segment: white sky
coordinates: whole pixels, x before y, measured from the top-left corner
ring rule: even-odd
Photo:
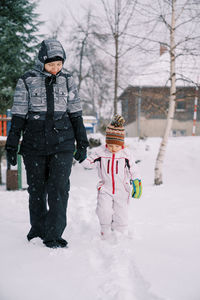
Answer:
[[[37,6],[36,12],[40,14],[40,20],[45,22],[46,23],[41,26],[41,33],[44,34],[48,34],[52,25],[53,22],[58,22],[62,15],[64,15],[69,21],[69,23],[71,18],[70,15],[69,10],[71,11],[76,18],[78,18],[83,14],[84,8],[86,8],[92,3],[94,3],[94,0],[72,0],[74,1],[68,0],[31,0],[34,2],[38,3],[38,8]]]

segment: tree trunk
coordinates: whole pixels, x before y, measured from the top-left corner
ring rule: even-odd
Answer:
[[[162,139],[161,143],[157,157],[155,167],[155,177],[154,181],[155,185],[159,185],[163,183],[162,174],[162,170],[164,159],[165,154],[167,146],[168,140],[172,126],[174,116],[176,99],[176,83],[175,62],[175,4],[176,0],[172,0],[172,14],[171,18],[170,37],[170,76],[171,82],[170,91],[169,108],[167,118],[167,122],[163,138]]]
[[[116,34],[115,39],[115,74],[114,91],[114,114],[117,114],[117,104],[118,96],[117,98],[118,86],[118,59],[119,61],[118,52],[118,34]]]
[[[80,91],[82,80],[82,68],[83,60],[84,52],[85,42],[85,38],[82,42],[81,50],[80,53],[79,68],[78,80],[79,80],[77,88],[79,92]]]
[[[118,73],[119,55],[119,25],[120,19],[119,21],[120,11],[120,5],[119,0],[115,0],[115,27],[114,32],[115,50],[115,73],[114,90],[114,115],[117,114],[117,110],[118,92]]]

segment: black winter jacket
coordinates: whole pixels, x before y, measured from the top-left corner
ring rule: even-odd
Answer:
[[[52,75],[44,70],[44,63],[46,59],[56,56],[60,56],[64,61],[66,56],[61,44],[55,40],[46,40],[42,42],[35,68],[25,73],[18,81],[15,92],[13,106],[11,111],[12,115],[11,127],[6,144],[6,149],[17,150],[21,132],[23,137],[20,149],[20,154],[31,153],[39,155],[47,155],[58,152],[65,151],[74,151],[74,145],[76,139],[78,146],[88,147],[88,142],[86,132],[83,122],[81,105],[76,86],[72,77],[69,73],[62,71],[56,75]]]

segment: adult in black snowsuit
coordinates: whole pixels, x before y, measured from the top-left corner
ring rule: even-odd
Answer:
[[[52,39],[42,41],[35,67],[31,70],[25,73],[18,81],[15,92],[13,106],[11,111],[12,115],[11,127],[6,144],[7,156],[8,162],[12,165],[16,165],[17,159],[18,146],[21,134],[23,138],[21,143],[19,152],[23,157],[26,170],[29,196],[29,207],[31,228],[27,236],[28,240],[38,237],[42,238],[44,243],[48,247],[65,247],[68,242],[61,237],[66,226],[66,214],[70,184],[69,180],[76,140],[76,151],[75,158],[80,162],[85,159],[88,142],[82,116],[82,111],[78,92],[72,76],[62,69],[66,56],[63,48],[59,41]]]

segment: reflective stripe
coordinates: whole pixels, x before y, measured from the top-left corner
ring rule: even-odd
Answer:
[[[109,175],[109,172],[110,160],[108,160],[107,167],[107,172]]]
[[[114,172],[114,166],[115,154],[113,154],[112,157],[112,164],[111,168],[112,182],[112,193],[115,194],[115,187]]]

